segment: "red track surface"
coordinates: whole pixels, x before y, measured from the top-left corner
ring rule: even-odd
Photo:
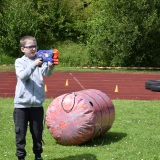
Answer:
[[[159,80],[160,75],[158,74],[160,73],[126,73],[104,72],[56,72],[50,77],[45,77],[44,80],[48,90],[46,93],[47,98],[55,98],[63,94],[78,91],[85,89],[96,89],[101,90],[101,91],[106,93],[110,99],[121,99],[154,100],[160,100],[160,92],[154,92],[145,89],[145,81],[148,80]],[[14,97],[15,86],[16,84],[16,76],[14,72],[0,72],[0,97]],[[117,85],[118,92],[115,92],[115,91]],[[68,86],[65,85],[68,80]]]

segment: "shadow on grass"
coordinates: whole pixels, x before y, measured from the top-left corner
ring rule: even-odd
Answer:
[[[70,156],[62,158],[58,158],[48,159],[51,160],[98,160],[95,155],[91,154],[80,154],[82,155]]]
[[[83,144],[79,145],[79,147],[86,147],[84,146],[90,147],[101,146],[108,145],[112,143],[115,143],[119,141],[128,135],[126,133],[122,133],[121,131],[121,133],[117,132],[107,132],[106,134],[99,136]],[[59,143],[57,142],[56,142],[57,144]]]
[[[93,147],[91,146],[96,146],[103,145],[101,146],[105,145],[108,145],[112,143],[115,143],[119,141],[128,135],[125,133],[111,132],[107,132],[106,134],[98,137],[94,139],[93,139],[90,141],[80,146],[88,146]]]
[[[84,146],[91,147],[102,146],[112,144],[110,143],[115,143],[120,141],[125,137],[128,135],[126,133],[112,132],[107,132],[105,135],[97,137],[98,138],[92,139],[92,140],[85,143],[79,146],[80,147],[86,147]],[[69,156],[62,158],[58,158],[48,159],[51,160],[98,160],[94,154],[82,154],[80,155],[73,156]]]

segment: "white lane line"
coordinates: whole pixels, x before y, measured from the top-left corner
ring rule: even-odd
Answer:
[[[85,89],[84,86],[80,83],[76,77],[75,78],[71,72],[70,74],[79,85],[82,89]]]

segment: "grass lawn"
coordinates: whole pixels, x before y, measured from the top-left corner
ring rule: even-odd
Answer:
[[[103,137],[99,137],[83,145],[79,146],[64,146],[56,143],[56,141],[51,136],[51,135],[45,125],[44,134],[44,151],[43,156],[44,160],[160,160],[160,154],[159,150],[160,146],[160,127],[159,129],[160,121],[160,101],[145,101],[123,100],[113,100],[114,106],[115,104],[116,117],[112,127]],[[1,125],[0,134],[0,160],[16,160],[15,153],[15,143],[14,134],[13,115],[12,117],[13,109],[13,98],[0,98],[0,127]],[[28,130],[27,137],[27,146],[26,144],[27,155],[26,160],[33,160],[34,156],[32,152],[32,142],[30,134]],[[46,99],[44,105],[45,111],[53,99]]]

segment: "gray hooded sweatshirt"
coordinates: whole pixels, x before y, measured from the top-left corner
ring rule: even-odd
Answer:
[[[43,75],[45,76],[49,76],[52,74],[53,70],[54,67],[49,67],[47,63],[44,62],[41,67],[36,66],[33,60],[30,59],[24,55],[23,57],[16,59],[15,64],[16,73],[17,79],[17,83],[15,93],[14,104],[15,108],[24,108],[37,107],[41,107],[45,99],[45,93],[44,86]]]

